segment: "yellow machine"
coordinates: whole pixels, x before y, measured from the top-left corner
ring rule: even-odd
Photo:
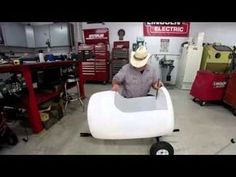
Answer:
[[[224,45],[208,44],[204,46],[203,52],[200,69],[203,70],[208,70],[216,72],[225,72],[229,69],[232,58],[232,49],[229,47]]]

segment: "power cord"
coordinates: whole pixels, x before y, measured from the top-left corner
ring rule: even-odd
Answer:
[[[233,138],[229,141],[231,142],[229,143],[225,146],[215,153],[215,155],[219,154],[221,152],[232,144],[235,144],[236,142]]]

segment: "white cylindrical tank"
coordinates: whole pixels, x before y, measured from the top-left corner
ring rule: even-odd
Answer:
[[[110,91],[105,91],[96,93],[92,95],[90,99],[88,104],[87,115],[89,128],[91,133],[94,138],[103,139],[128,139],[149,138],[161,136],[172,133],[174,126],[174,115],[172,103],[168,91],[163,86],[159,91],[157,100],[155,96],[140,97],[134,98],[125,98],[121,96],[118,92]]]

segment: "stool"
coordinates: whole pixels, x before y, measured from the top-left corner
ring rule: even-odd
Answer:
[[[64,85],[65,99],[65,111],[66,111],[68,103],[70,102],[79,101],[81,104],[83,108],[83,113],[84,111],[84,104],[80,96],[79,87],[79,78],[78,78],[73,75],[69,75]],[[70,93],[67,91],[69,83],[70,84],[76,84],[76,92],[74,93]]]

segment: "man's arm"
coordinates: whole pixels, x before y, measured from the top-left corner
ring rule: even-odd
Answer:
[[[117,91],[118,92],[120,88],[120,83],[114,79],[112,81],[112,91]]]
[[[157,89],[156,90],[165,85],[159,80],[155,82],[152,84],[153,89]]]
[[[152,85],[153,89],[154,89],[158,90],[160,87],[164,86],[164,85],[160,80],[157,75],[157,73],[155,69],[154,68],[153,77],[153,81]]]
[[[120,88],[120,86],[123,82],[124,81],[126,68],[128,66],[125,66],[127,65],[123,66],[117,74],[113,77],[112,84],[112,89],[113,91],[117,91],[118,92]]]

